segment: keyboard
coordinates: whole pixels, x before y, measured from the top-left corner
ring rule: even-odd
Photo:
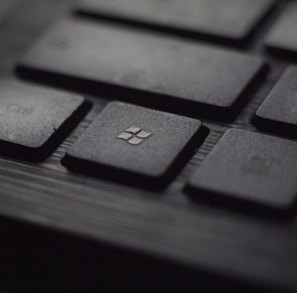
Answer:
[[[108,0],[0,0],[0,208],[1,244],[0,287],[3,292],[297,292],[297,101],[297,2],[293,0]]]

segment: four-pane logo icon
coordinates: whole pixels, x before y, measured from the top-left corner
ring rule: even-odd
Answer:
[[[138,127],[132,126],[131,126],[117,136],[117,139],[121,139],[126,141],[130,144],[133,145],[137,145],[141,144],[141,143],[152,135],[152,133],[146,131]]]

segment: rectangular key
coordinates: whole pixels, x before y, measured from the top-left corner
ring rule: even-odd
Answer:
[[[220,203],[224,205],[241,204],[243,208],[252,206],[252,210],[260,206],[263,211],[276,211],[285,214],[295,204],[297,193],[297,142],[237,129],[232,129],[227,131],[202,164],[194,173],[188,183],[188,187],[194,197],[198,198],[218,204]]]
[[[278,53],[283,54],[287,56],[297,57],[297,29],[296,31],[297,23],[297,4],[294,0],[293,2],[289,3],[287,7],[268,36],[267,41],[266,39],[266,44],[271,51]]]
[[[88,105],[81,96],[70,94],[64,92],[31,85],[12,80],[5,80],[0,83],[0,155],[12,155],[27,160],[32,160],[37,161],[46,158],[58,145],[75,126],[87,110]]]
[[[117,180],[127,180],[133,184],[140,185],[148,183],[152,187],[158,187],[167,183],[178,170],[186,159],[205,137],[205,133],[200,121],[193,119],[119,102],[111,102],[106,107],[89,127],[68,150],[63,162],[67,167],[75,171],[87,173],[91,175],[107,177]]]
[[[236,43],[246,40],[257,24],[270,9],[274,1],[270,0],[261,0],[253,1],[252,6],[250,0],[179,0],[163,1],[141,0],[111,0],[107,1],[103,0],[84,0],[80,6],[80,12],[86,14],[110,19],[150,25],[160,29],[165,28],[178,33],[196,35],[202,37],[203,35],[213,37],[216,39],[229,40]]]
[[[256,112],[256,116],[254,120],[258,127],[268,130],[272,132],[281,132],[282,135],[297,136],[297,121],[296,117],[297,109],[297,67],[289,67],[284,73],[280,79],[276,84],[268,96],[264,101]]]
[[[138,103],[145,104],[153,104],[167,109],[172,107],[177,111],[184,110],[212,115],[216,117],[220,114],[230,114],[245,97],[244,94],[258,74],[262,73],[263,63],[259,58],[241,53],[222,49],[217,49],[193,43],[103,25],[97,25],[87,22],[69,20],[58,24],[35,45],[21,61],[20,71],[32,77],[53,79],[61,84],[70,83],[71,86],[84,85],[84,89],[88,90],[96,88],[98,94],[109,93],[118,99],[132,99]]]

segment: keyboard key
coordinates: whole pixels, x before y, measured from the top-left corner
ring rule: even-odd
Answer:
[[[181,162],[186,160],[187,153],[192,153],[197,144],[205,138],[205,133],[200,121],[193,119],[163,112],[157,111],[119,102],[111,102],[106,107],[89,127],[69,149],[63,161],[68,168],[76,171],[89,173],[100,176],[108,176],[115,180],[126,180],[136,184],[142,184],[149,183],[153,187],[160,186],[167,183],[168,181],[181,166]]]
[[[33,47],[21,62],[20,72],[28,76],[38,78],[43,77],[64,85],[70,82],[71,87],[83,84],[86,91],[96,87],[99,95],[108,92],[118,99],[131,99],[141,104],[150,104],[154,101],[156,106],[168,109],[173,107],[177,111],[182,111],[184,107],[195,114],[200,113],[212,115],[216,117],[220,114],[230,114],[242,99],[245,92],[263,68],[263,62],[259,58],[241,53],[222,49],[213,48],[188,42],[102,25],[98,26],[88,22],[79,22],[70,20],[57,25]],[[124,88],[131,91],[124,92]]]
[[[12,155],[27,160],[41,160],[48,156],[74,127],[78,121],[88,108],[82,97],[60,91],[53,90],[35,86],[12,80],[4,80],[0,84],[0,154],[5,155]]]
[[[292,135],[296,137],[297,123],[296,117],[297,109],[297,66],[288,68],[259,108],[256,113],[255,121],[258,127],[274,132],[280,132],[284,135]]]
[[[232,129],[227,131],[202,164],[196,171],[188,183],[188,188],[194,198],[201,197],[203,200],[210,201],[216,204],[220,203],[224,205],[232,205],[240,204],[243,208],[251,207],[255,210],[260,207],[262,211],[286,212],[293,204],[296,199],[297,191],[297,142],[237,129]]]
[[[107,1],[101,0],[84,0],[80,6],[80,12],[90,15],[116,20],[126,21],[130,23],[146,24],[151,25],[160,29],[165,28],[185,34],[188,33],[199,36],[210,36],[224,40],[230,40],[236,43],[243,41],[248,37],[257,24],[272,7],[273,1],[269,0],[260,0],[256,1],[251,5],[250,0],[185,0],[181,1],[177,0],[167,1],[135,0],[129,0],[125,1],[119,0],[111,0]]]
[[[297,33],[296,29],[297,25],[297,4],[294,0],[294,2],[290,3],[274,27],[266,40],[266,44],[270,50],[280,53],[286,54],[288,56],[292,56],[297,57]]]

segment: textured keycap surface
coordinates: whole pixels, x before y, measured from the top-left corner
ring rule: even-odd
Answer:
[[[290,130],[292,126],[297,127],[297,67],[289,67],[284,73],[280,79],[267,97],[259,108],[256,113],[257,119],[261,124],[267,124],[268,127],[270,122],[272,129],[277,122],[281,127],[286,127]]]
[[[197,120],[157,111],[119,102],[112,102],[103,110],[90,126],[78,139],[70,148],[65,159],[65,163],[68,167],[77,169],[84,168],[83,164],[90,162],[100,167],[108,167],[123,171],[154,178],[160,178],[166,175],[170,168],[181,152],[198,131],[201,127],[201,122]],[[100,171],[95,173],[100,175]]]
[[[196,44],[158,36],[125,30],[118,28],[79,21],[66,21],[57,25],[35,45],[23,59],[21,63],[22,68],[26,68],[58,74],[60,79],[64,76],[79,78],[81,82],[96,81],[142,91],[158,94],[164,99],[168,98],[168,106],[171,101],[169,97],[175,97],[183,101],[198,102],[224,109],[230,107],[240,96],[254,77],[261,70],[263,63],[259,58],[223,49],[218,49]],[[140,93],[134,96],[145,102]],[[119,95],[121,99],[125,99],[125,95]],[[161,100],[158,95],[158,104]]]
[[[213,193],[222,197],[226,200],[241,201],[279,210],[285,209],[290,207],[296,198],[297,192],[297,142],[242,130],[232,129],[227,131],[202,164],[193,175],[188,184],[192,189],[197,191],[196,196],[201,195],[200,191],[207,191],[206,197]]]
[[[236,40],[244,39],[250,32],[265,13],[269,10],[273,1],[267,0],[253,1],[252,6],[250,0],[185,0],[181,1],[177,0],[169,1],[133,0],[124,1],[120,0],[86,0],[82,2],[80,9],[84,12],[106,16],[123,18],[128,20],[144,22],[168,27],[196,32]]]
[[[294,0],[292,3],[288,4],[288,6],[279,19],[268,36],[266,43],[268,47],[281,52],[287,53],[291,53],[297,56],[297,29],[296,31],[297,23],[297,4]]]
[[[25,154],[30,151],[32,155],[40,156],[39,151],[48,152],[45,148],[48,140],[54,136],[56,132],[65,126],[65,122],[71,121],[76,111],[78,115],[78,112],[83,105],[84,101],[82,97],[55,90],[39,87],[12,80],[5,80],[0,83],[0,138],[1,154],[12,151],[19,152],[19,155]],[[71,128],[71,125],[67,125],[67,128]]]

